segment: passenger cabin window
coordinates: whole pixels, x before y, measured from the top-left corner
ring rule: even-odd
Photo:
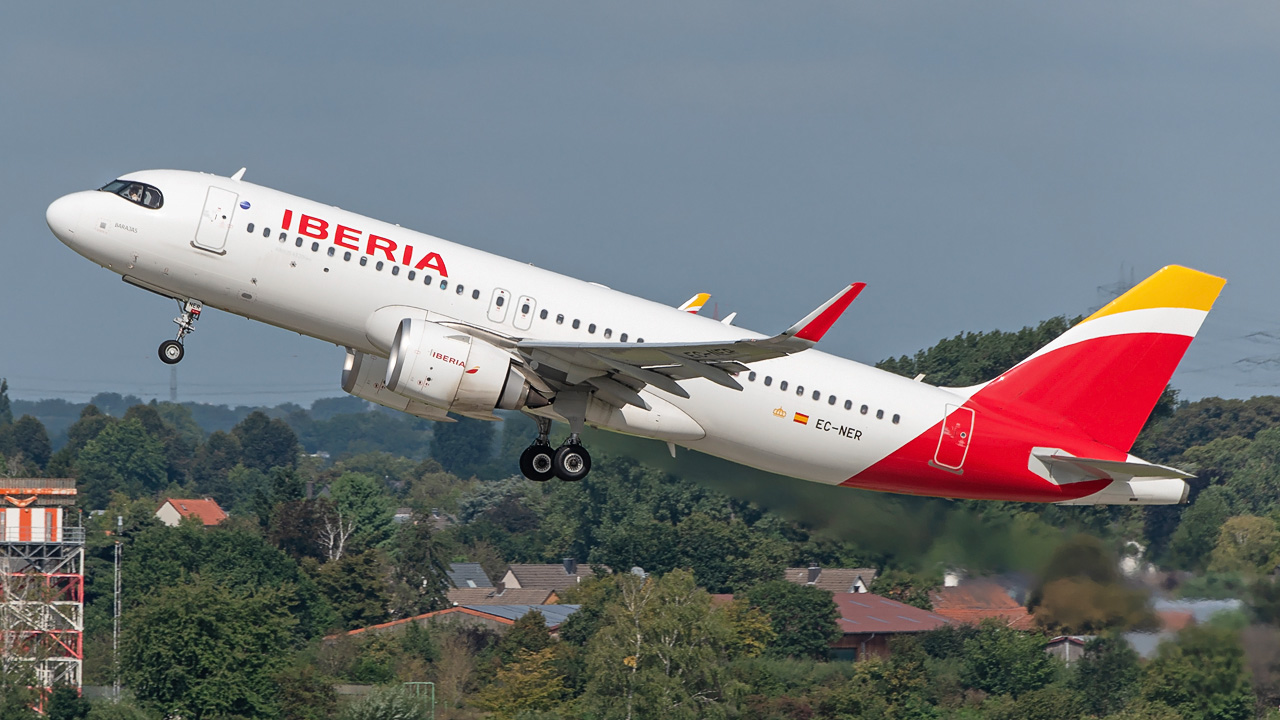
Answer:
[[[787,390],[788,386],[788,381],[782,380],[784,381],[781,381],[779,386],[780,390],[784,391]]]
[[[748,381],[750,382],[754,382],[758,374],[754,371],[750,371],[748,375]]]
[[[628,338],[628,334],[624,332],[620,336],[620,342],[625,343],[627,342]]]
[[[574,319],[572,322],[572,328],[575,329],[579,329],[579,328],[581,324],[579,319]]]
[[[100,188],[100,191],[112,193],[138,205],[152,209],[159,209],[163,204],[163,197],[160,191],[153,186],[144,183],[120,180],[115,180]]]
[[[247,224],[246,229],[247,233],[253,233],[255,228],[254,222],[253,224],[252,222]]]
[[[846,400],[844,404],[844,408],[846,411],[852,409],[852,404],[853,406],[852,400]]]
[[[767,375],[764,379],[763,383],[766,387],[771,385],[772,383],[772,377]]]
[[[879,409],[876,414],[876,418],[879,419],[883,419],[884,415],[884,411],[883,409]]]

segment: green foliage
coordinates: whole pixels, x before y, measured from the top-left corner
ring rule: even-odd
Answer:
[[[972,333],[967,332],[939,342],[931,348],[918,351],[914,357],[903,356],[877,363],[877,368],[908,377],[925,374],[931,384],[949,387],[967,386],[992,380],[1060,335],[1081,319],[1058,317],[1041,322],[1036,328],[1025,327],[1015,332],[996,331]]]
[[[1157,462],[1171,462],[1189,448],[1205,445],[1215,439],[1237,437],[1252,440],[1260,431],[1280,424],[1280,396],[1264,396],[1243,400],[1211,397],[1188,403],[1178,408],[1174,414],[1145,433],[1141,443],[1134,451],[1147,459]]]
[[[6,425],[13,422],[13,414],[10,400],[8,396],[8,389],[7,378],[0,378],[0,425]]]
[[[1100,717],[1121,711],[1137,693],[1141,672],[1138,654],[1120,636],[1095,637],[1086,644],[1084,657],[1075,664],[1070,686],[1080,693],[1086,712]]]
[[[347,629],[353,629],[387,621],[390,602],[390,592],[386,580],[387,571],[385,555],[380,550],[372,549],[362,552],[345,554],[342,558],[322,565],[316,575],[316,583],[324,597],[328,599],[337,615],[341,626]]]
[[[184,524],[177,527],[153,526],[137,532],[124,556],[125,598],[127,609],[143,602],[146,591],[189,583],[196,576],[235,589],[284,588],[290,596],[286,606],[297,620],[296,631],[298,639],[308,638],[331,628],[336,622],[333,611],[312,580],[300,572],[297,564],[280,550],[267,544],[261,536],[243,528],[224,526],[206,528]]]
[[[830,592],[809,586],[799,585],[782,579],[754,585],[746,594],[747,603],[769,616],[775,637],[766,650],[770,657],[806,657],[818,659],[826,657],[830,643],[839,638],[841,634],[837,623],[839,613]]]
[[[560,706],[566,693],[562,674],[556,668],[554,662],[554,649],[548,646],[540,650],[522,649],[499,669],[493,681],[476,696],[473,704],[480,709],[491,711],[493,717],[499,720],[512,720],[523,717],[527,717],[527,713],[550,711]]]
[[[887,569],[877,577],[873,589],[876,594],[928,611],[933,610],[930,593],[940,585],[940,579],[917,575],[901,569]]]
[[[295,468],[300,448],[296,434],[283,420],[270,418],[259,410],[251,413],[230,431],[239,441],[241,449],[241,462],[247,467],[264,473],[275,467]]]
[[[964,639],[962,679],[966,685],[990,694],[1016,696],[1044,687],[1052,680],[1055,672],[1052,659],[1044,651],[1045,638],[1039,635],[1020,632],[993,620],[983,622],[972,635]]]
[[[386,687],[376,689],[371,693],[353,702],[342,710],[338,716],[339,720],[425,720],[428,716],[428,702],[420,698],[413,697],[400,687]]]
[[[15,422],[0,424],[0,453],[6,457],[18,459],[28,464],[36,474],[49,463],[52,455],[52,449],[47,432],[40,421],[29,415],[24,415]]]
[[[83,697],[77,688],[68,686],[58,686],[53,689],[46,699],[43,708],[46,720],[82,720],[88,716],[91,708],[89,701]]]
[[[547,629],[544,616],[537,610],[531,610],[518,619],[504,635],[497,648],[498,657],[502,663],[513,663],[523,653],[539,653],[551,646],[553,642]]]
[[[494,435],[493,423],[462,417],[455,423],[434,423],[430,449],[431,457],[438,461],[446,471],[463,478],[470,477],[487,464],[492,454]]]
[[[233,589],[195,575],[187,584],[164,587],[151,593],[128,611],[122,642],[122,672],[126,682],[139,699],[170,715],[198,718],[231,715],[258,717],[277,715],[278,709],[276,676],[285,666],[295,619],[288,609],[293,600],[290,588]]]
[[[1245,515],[1228,518],[1221,527],[1218,538],[1210,557],[1209,571],[1219,573],[1234,573],[1252,576],[1272,573],[1280,560],[1280,533],[1273,519]]]
[[[1201,627],[1193,625],[1180,633],[1175,641],[1161,644],[1154,659],[1146,667],[1142,683],[1143,699],[1166,704],[1188,720],[1243,720],[1253,715],[1254,700],[1242,649],[1235,631],[1211,627]]]
[[[136,418],[108,424],[92,439],[85,444],[76,461],[78,473],[78,490],[81,500],[87,507],[96,509],[105,507],[112,492],[122,492],[133,497],[158,493],[167,483],[166,463],[162,444],[148,433]]]
[[[1231,492],[1223,486],[1214,486],[1205,490],[1198,495],[1194,503],[1183,511],[1181,521],[1172,536],[1170,544],[1170,562],[1176,567],[1187,569],[1203,569],[1208,563],[1210,555],[1217,541],[1221,528],[1231,513]]]
[[[695,584],[692,574],[678,570],[661,577],[642,578],[628,574],[619,577],[619,598],[607,608],[605,624],[592,638],[587,659],[588,690],[582,698],[588,712],[601,719],[638,717],[691,718],[720,718],[729,716],[728,701],[738,692],[724,672],[723,662],[734,633],[722,616],[710,610],[710,596]]]

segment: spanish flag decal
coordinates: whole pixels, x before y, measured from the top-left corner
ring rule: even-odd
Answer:
[[[802,413],[796,412],[793,417],[794,422],[806,425],[809,419],[808,415]]]

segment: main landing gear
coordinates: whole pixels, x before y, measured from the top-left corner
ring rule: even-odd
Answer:
[[[590,455],[580,443],[579,433],[573,432],[563,445],[553,450],[548,441],[551,424],[550,419],[535,417],[538,427],[538,437],[520,456],[520,470],[525,477],[536,482],[545,482],[555,476],[563,481],[577,481],[583,479],[589,472],[591,465]]]
[[[189,299],[185,301],[179,301],[180,313],[173,321],[179,328],[176,339],[163,341],[158,348],[158,355],[163,362],[171,365],[180,362],[184,356],[184,348],[183,341],[185,336],[194,331],[194,324],[199,318],[202,311],[202,303],[197,300]]]

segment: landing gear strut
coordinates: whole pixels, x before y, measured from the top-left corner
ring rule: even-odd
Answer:
[[[159,347],[158,354],[161,360],[167,364],[176,364],[184,358],[184,348],[183,341],[186,335],[194,331],[194,324],[199,318],[202,311],[202,303],[197,300],[189,299],[185,301],[179,301],[180,313],[173,321],[179,327],[176,339],[164,341]]]
[[[553,477],[572,482],[583,479],[589,472],[591,465],[590,455],[580,443],[579,432],[572,432],[568,440],[557,449],[552,450],[548,439],[551,423],[550,419],[534,416],[539,431],[536,439],[520,456],[520,466],[522,474],[528,479],[538,482],[544,482]]]

